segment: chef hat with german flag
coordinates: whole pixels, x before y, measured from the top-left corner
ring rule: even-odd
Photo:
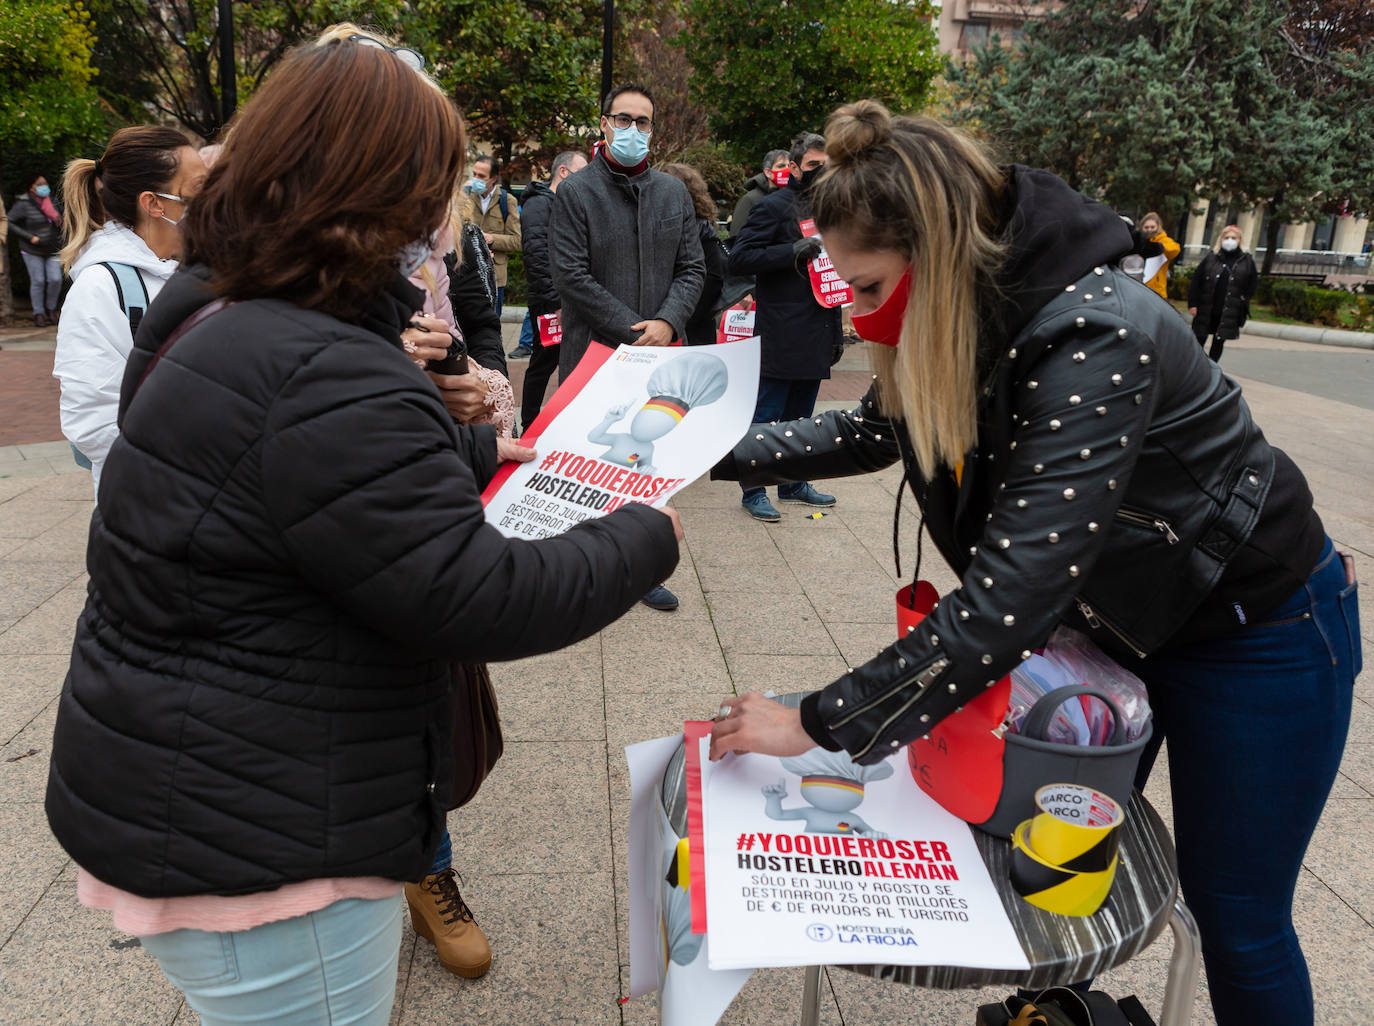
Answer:
[[[801,787],[822,786],[843,789],[862,795],[866,783],[892,777],[894,770],[889,762],[881,762],[870,765],[861,765],[854,762],[846,751],[831,752],[817,747],[800,756],[780,759],[782,768],[801,777]]]

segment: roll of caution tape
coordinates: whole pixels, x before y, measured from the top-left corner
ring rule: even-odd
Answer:
[[[1103,870],[1117,854],[1119,828],[1124,820],[1124,811],[1109,795],[1090,787],[1073,784],[1052,784],[1037,789],[1035,800],[1039,813],[1030,820],[1027,845],[1041,858],[1065,869],[1090,872]]]
[[[1033,850],[1028,841],[1031,820],[1026,820],[1016,828],[1012,840],[1011,881],[1015,890],[1027,902],[1052,913],[1069,916],[1090,916],[1098,910],[1110,892],[1118,862],[1115,850],[1105,868],[1094,871],[1072,870],[1048,861]]]

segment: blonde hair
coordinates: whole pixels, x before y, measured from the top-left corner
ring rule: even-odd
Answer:
[[[1221,252],[1221,243],[1227,235],[1228,231],[1236,236],[1239,250],[1244,250],[1244,235],[1236,224],[1232,224],[1224,227],[1218,235],[1213,247],[1213,252]]]
[[[1162,219],[1158,213],[1154,211],[1149,211],[1141,218],[1139,222],[1142,227],[1148,221],[1153,220],[1160,231],[1163,231],[1163,223]]]
[[[866,250],[896,250],[910,260],[911,292],[898,346],[879,346],[873,357],[882,412],[903,420],[921,473],[930,478],[940,464],[957,467],[977,440],[977,355],[979,331],[979,292],[994,286],[994,275],[1004,256],[1004,245],[998,236],[997,204],[1005,187],[1005,176],[975,140],[929,117],[894,117],[880,101],[864,100],[841,107],[830,116],[825,127],[827,165],[809,197],[819,231],[837,232]]]

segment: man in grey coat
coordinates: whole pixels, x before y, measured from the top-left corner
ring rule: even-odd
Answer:
[[[560,375],[570,374],[592,340],[606,344],[667,345],[684,336],[686,324],[698,301],[706,273],[691,200],[681,181],[648,168],[648,145],[653,126],[653,102],[646,89],[636,85],[621,85],[607,94],[600,126],[607,140],[584,171],[561,185],[555,200],[549,230],[553,281],[563,303],[563,338],[560,355]]]
[[[666,346],[685,336],[686,324],[697,304],[705,279],[705,266],[693,206],[685,186],[679,180],[648,168],[648,152],[654,109],[651,94],[642,86],[631,84],[617,86],[605,98],[600,126],[606,141],[583,171],[565,181],[555,195],[548,233],[552,278],[562,304],[563,337],[559,355],[560,378],[571,374],[592,340],[612,347],[624,344]],[[643,599],[657,609],[675,609],[679,601],[661,585]]]

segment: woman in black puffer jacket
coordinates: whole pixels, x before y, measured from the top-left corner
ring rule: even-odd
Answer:
[[[88,544],[89,587],[58,712],[46,804],[51,829],[79,867],[78,895],[131,927],[208,1024],[255,1016],[274,1023],[388,1023],[401,933],[401,881],[419,879],[430,867],[443,829],[452,769],[450,664],[520,659],[584,639],[621,615],[676,565],[675,517],[636,504],[542,542],[509,541],[485,522],[480,494],[502,459],[534,457],[486,427],[457,426],[430,380],[402,351],[423,296],[404,279],[429,253],[463,166],[464,130],[449,100],[416,70],[418,55],[354,39],[297,50],[253,97],[185,219],[185,262],[144,317],[123,383],[119,438],[110,452]]]
[[[1219,361],[1226,340],[1237,338],[1249,315],[1249,303],[1257,289],[1258,273],[1253,257],[1243,250],[1241,231],[1236,225],[1229,225],[1221,231],[1216,250],[1207,254],[1199,264],[1189,284],[1188,301],[1194,335],[1200,345],[1205,345],[1208,335],[1213,337],[1208,355],[1215,363]]]

